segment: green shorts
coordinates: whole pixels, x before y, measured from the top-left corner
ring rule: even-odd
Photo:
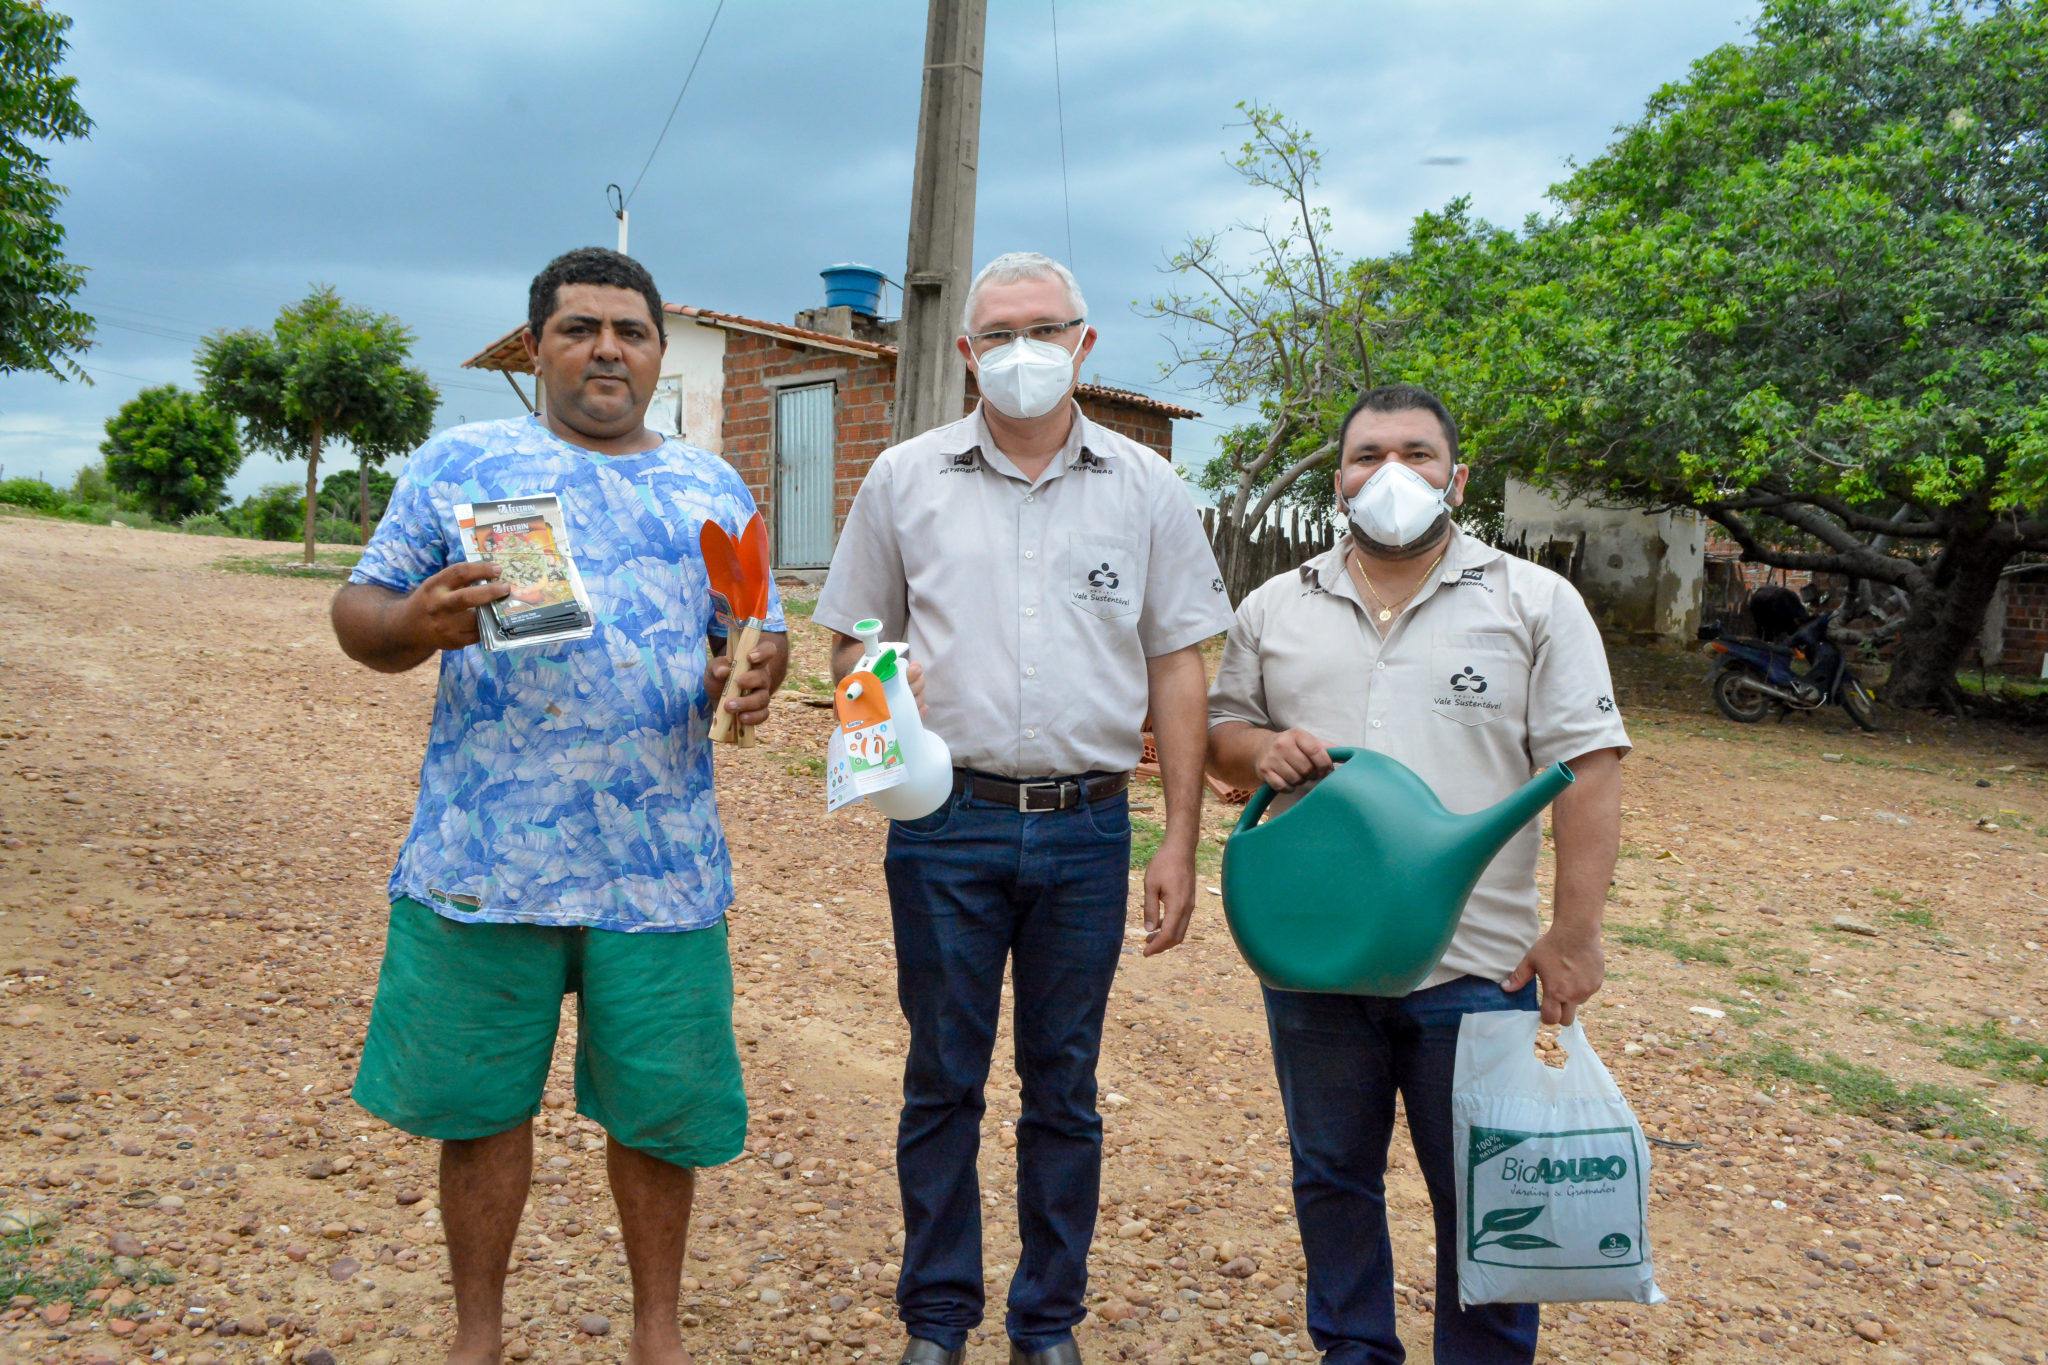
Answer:
[[[392,903],[382,970],[353,1097],[362,1108],[408,1133],[440,1140],[477,1139],[514,1129],[538,1112],[550,1069],[564,994],[579,995],[575,1106],[622,1144],[682,1167],[714,1166],[742,1153],[748,1113],[732,1023],[733,988],[725,922],[693,931],[630,933],[569,927],[458,922],[406,897]]]

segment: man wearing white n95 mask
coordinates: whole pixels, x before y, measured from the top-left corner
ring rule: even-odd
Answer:
[[[1229,626],[1228,604],[1196,510],[1167,460],[1082,416],[1073,398],[1078,368],[1096,339],[1073,276],[1047,257],[1019,252],[991,262],[970,287],[959,345],[983,395],[973,414],[884,451],[869,472],[848,515],[813,620],[839,633],[833,667],[842,677],[861,653],[853,624],[877,616],[887,637],[907,639],[929,727],[945,737],[956,763],[953,798],[924,819],[892,823],[886,857],[902,1009],[911,1028],[897,1150],[906,1239],[896,1299],[907,1332],[906,1365],[961,1365],[968,1332],[982,1321],[981,1203],[975,1168],[1006,964],[1012,971],[1016,1065],[1023,1087],[1017,1133],[1019,1258],[1005,1319],[1014,1363],[1074,1365],[1099,1193],[1101,1145],[1095,1073],[1106,1003],[1125,933],[1131,833],[1126,789],[1149,709],[1160,752],[1167,830],[1144,879],[1145,954],[1177,946],[1192,912],[1205,725],[1200,643]]]
[[[1618,845],[1620,756],[1628,750],[1599,633],[1575,589],[1559,576],[1466,536],[1450,518],[1466,487],[1455,421],[1436,396],[1410,385],[1389,385],[1365,392],[1339,426],[1336,489],[1350,533],[1328,552],[1258,587],[1241,602],[1210,699],[1210,767],[1235,786],[1271,785],[1277,814],[1332,768],[1330,745],[1382,752],[1411,768],[1453,812],[1478,811],[1514,792],[1538,769],[1565,760],[1578,778],[1553,809],[1556,862],[1553,923],[1542,930],[1536,876],[1541,822],[1526,825],[1485,869],[1440,966],[1409,996],[1388,999],[1265,989],[1264,998],[1290,1141],[1295,1207],[1307,1264],[1307,1329],[1329,1365],[1401,1360],[1383,1178],[1398,1098],[1404,1103],[1410,1135],[1433,1204],[1437,1261],[1433,1359],[1441,1365],[1524,1365],[1534,1357],[1539,1321],[1535,1304],[1459,1305],[1452,1089],[1459,1022],[1472,1012],[1541,1008],[1545,1021],[1570,1023],[1604,978],[1600,922]]]

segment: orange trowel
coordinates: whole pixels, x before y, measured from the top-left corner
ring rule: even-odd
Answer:
[[[734,663],[734,674],[748,666],[748,657],[757,644],[768,607],[771,579],[768,544],[764,520],[757,511],[751,516],[737,542],[720,523],[707,519],[700,533],[700,547],[713,591],[723,597],[730,608],[738,638],[730,643],[728,656]],[[747,748],[755,743],[752,726],[735,726],[732,713],[720,703],[709,734],[713,742],[731,742]]]

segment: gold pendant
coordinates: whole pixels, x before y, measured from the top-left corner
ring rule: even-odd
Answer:
[[[1390,620],[1393,614],[1392,610],[1384,607],[1378,614],[1378,619],[1383,622]]]

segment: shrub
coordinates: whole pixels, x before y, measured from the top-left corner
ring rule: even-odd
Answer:
[[[264,487],[226,514],[225,519],[239,534],[252,539],[291,541],[301,538],[303,527],[303,494],[291,484],[272,484]]]
[[[315,539],[320,543],[355,545],[361,543],[361,532],[356,522],[324,512],[316,518]]]
[[[111,504],[117,501],[114,485],[109,481],[104,464],[88,464],[78,471],[69,492],[70,501],[85,504]]]
[[[210,513],[197,513],[187,517],[179,524],[179,529],[188,534],[215,536],[231,536],[237,533],[219,514]]]
[[[105,477],[157,516],[170,519],[215,509],[225,500],[224,486],[243,461],[232,417],[211,405],[203,395],[184,392],[172,384],[143,390],[106,423],[107,437],[100,448],[107,458]],[[75,492],[81,501],[106,501],[112,498],[86,497]]]
[[[359,506],[361,476],[358,468],[341,468],[330,473],[321,479],[319,497],[321,513],[361,523],[362,518]],[[374,528],[386,509],[395,486],[395,477],[379,467],[369,470],[369,521]],[[325,531],[319,533],[322,540],[327,538]],[[355,539],[360,541],[360,526]]]
[[[23,477],[0,481],[0,502],[39,511],[54,512],[60,509],[66,500],[61,492],[38,480]]]

